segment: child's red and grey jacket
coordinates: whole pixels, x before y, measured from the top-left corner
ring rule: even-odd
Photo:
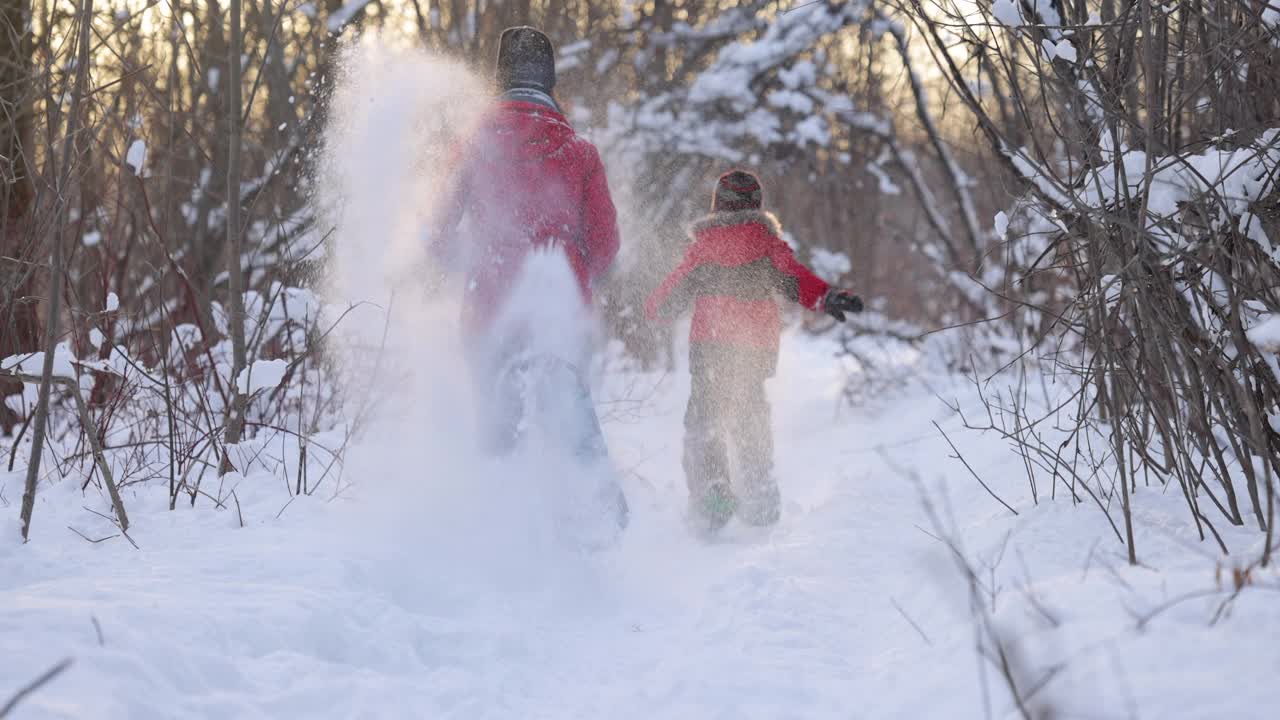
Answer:
[[[789,246],[782,240],[780,222],[771,214],[757,209],[732,212],[717,212],[694,223],[690,230],[692,241],[681,264],[669,275],[647,300],[646,313],[651,320],[670,322],[693,304],[694,314],[690,337],[692,344],[714,343],[765,351],[776,357],[782,327],[779,307],[773,296],[779,294],[811,310],[822,311],[829,285],[796,260]]]

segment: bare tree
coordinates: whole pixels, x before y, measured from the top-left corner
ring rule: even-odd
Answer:
[[[240,212],[241,104],[241,0],[230,0],[231,19],[228,63],[229,73],[228,126],[230,135],[227,180],[227,270],[229,278],[228,302],[229,306],[228,320],[233,346],[233,362],[230,382],[233,401],[228,409],[224,436],[226,445],[236,445],[240,440],[244,424],[245,393],[239,390],[239,377],[246,367],[244,289],[242,235]],[[223,471],[227,471],[231,459],[224,455]]]
[[[39,339],[39,324],[35,304],[23,299],[32,294],[32,284],[36,276],[33,251],[31,214],[36,201],[29,157],[33,141],[32,124],[33,102],[29,77],[31,70],[31,33],[25,28],[31,5],[26,0],[3,0],[0,4],[0,357],[36,350]],[[0,426],[7,434],[22,419],[5,404],[0,404]],[[4,380],[0,385],[0,399],[21,391],[21,384]]]
[[[50,392],[54,381],[55,361],[59,335],[64,267],[64,254],[67,202],[74,164],[73,152],[76,144],[79,127],[80,110],[89,75],[90,41],[92,22],[93,0],[81,0],[76,71],[70,106],[57,174],[54,199],[56,211],[49,265],[51,279],[45,330],[43,363],[37,408],[34,417],[32,446],[21,509],[22,533],[24,539],[28,539],[46,431],[48,425]]]

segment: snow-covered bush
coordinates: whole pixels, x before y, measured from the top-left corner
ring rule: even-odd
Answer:
[[[48,459],[58,474],[82,477],[85,484],[104,482],[96,456],[100,453],[115,484],[120,487],[157,482],[168,487],[171,506],[184,498],[194,505],[202,496],[221,506],[228,499],[222,492],[208,489],[227,468],[246,475],[252,470],[280,475],[300,492],[315,492],[320,477],[305,480],[307,444],[312,444],[312,463],[333,464],[342,448],[316,449],[313,437],[341,428],[343,422],[335,372],[319,351],[323,339],[341,319],[341,312],[323,308],[310,290],[273,284],[270,296],[247,292],[244,303],[249,310],[249,366],[236,378],[231,378],[232,354],[220,306],[214,306],[219,335],[208,338],[197,324],[182,323],[153,345],[107,344],[97,326],[89,331],[101,345],[78,359],[69,344],[60,344],[54,368],[55,376],[70,379],[70,385],[55,391],[49,433],[53,441]],[[43,353],[14,355],[0,362],[3,373],[27,375],[24,394],[7,399],[23,415],[33,400]],[[245,439],[233,447],[224,446],[222,430],[233,386],[248,396]],[[28,462],[30,435],[20,431],[8,462]],[[95,432],[98,449],[89,442],[86,432]],[[88,424],[78,406],[87,401]]]
[[[1150,4],[1116,18],[1109,4],[1084,3],[1061,16],[1057,4],[997,1],[980,14],[959,3],[945,3],[934,13],[914,4],[953,85],[1018,189],[1015,202],[994,219],[999,239],[972,276],[1012,324],[1020,358],[1036,364],[1033,373],[1070,374],[1074,391],[1049,417],[1028,417],[1016,393],[991,394],[997,410],[977,426],[1002,432],[1029,457],[1028,472],[1088,478],[1103,467],[1111,476],[1096,494],[1119,499],[1131,561],[1136,561],[1130,500],[1138,483],[1163,483],[1182,494],[1201,538],[1221,541],[1214,522],[1252,523],[1269,534],[1262,561],[1269,560],[1280,455],[1280,364],[1267,343],[1269,321],[1280,307],[1280,128],[1275,127],[1280,91],[1263,73],[1275,56],[1268,29],[1250,3],[1158,7]],[[1206,12],[1233,29],[1236,49],[1225,55],[1203,21]],[[1043,424],[1075,428],[1066,443],[1052,447],[1043,440]],[[1178,80],[1170,83],[1163,57],[1179,56]],[[962,68],[958,57],[984,58],[976,74]],[[1005,89],[994,96],[981,94],[982,85]],[[1206,97],[1198,77],[1218,88]],[[1106,451],[1084,446],[1106,437]],[[958,28],[959,44],[944,28]]]

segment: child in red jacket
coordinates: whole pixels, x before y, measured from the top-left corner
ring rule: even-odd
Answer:
[[[780,225],[773,215],[761,210],[762,192],[758,179],[748,172],[732,171],[719,178],[714,193],[711,214],[693,224],[690,231],[692,241],[682,262],[646,301],[646,313],[651,320],[670,321],[692,305],[694,313],[690,337],[691,393],[686,411],[683,465],[690,496],[690,518],[703,531],[718,531],[735,513],[749,525],[771,525],[780,516],[780,493],[772,471],[773,453],[769,408],[763,382],[775,372],[782,324],[775,296],[779,294],[809,309],[823,311],[843,322],[846,312],[861,312],[863,301],[845,290],[834,289],[797,261],[782,237]],[[730,486],[730,451],[738,474]]]

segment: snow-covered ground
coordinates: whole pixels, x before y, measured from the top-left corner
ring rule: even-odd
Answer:
[[[812,718],[1011,717],[1019,712],[997,668],[996,637],[1030,711],[1094,718],[1271,718],[1280,715],[1280,598],[1276,574],[1258,571],[1238,597],[1219,585],[1215,547],[1197,542],[1175,492],[1141,489],[1136,543],[1144,566],[1132,568],[1099,510],[1061,500],[1032,505],[1021,462],[998,438],[967,433],[939,396],[972,407],[978,400],[962,380],[924,375],[855,409],[840,406],[844,370],[827,343],[789,334],[777,377],[770,383],[785,517],[769,532],[733,526],[715,543],[696,539],[685,529],[680,447],[687,376],[609,374],[600,393],[610,444],[632,501],[633,523],[620,548],[594,555],[577,554],[545,537],[538,487],[519,469],[430,462],[464,435],[460,427],[409,427],[405,437],[372,439],[351,460],[349,489],[292,500],[280,480],[250,476],[237,487],[238,506],[166,509],[163,489],[126,490],[136,548],[119,536],[92,545],[68,528],[95,539],[115,534],[114,526],[85,508],[106,511],[105,499],[69,480],[42,487],[30,544],[16,540],[21,476],[7,473],[0,486],[0,702],[64,657],[75,663],[16,707],[14,718]],[[975,594],[926,513],[926,497],[978,572]],[[1020,513],[1017,518],[986,494],[950,450],[931,421],[948,431],[979,475]],[[1253,529],[1225,535],[1235,563],[1256,559],[1262,537]],[[996,661],[978,658],[979,641]]]

